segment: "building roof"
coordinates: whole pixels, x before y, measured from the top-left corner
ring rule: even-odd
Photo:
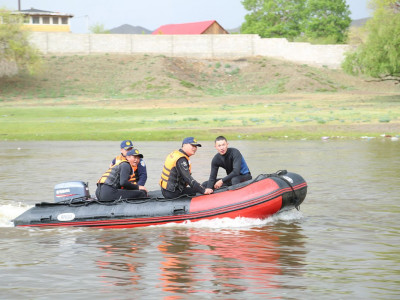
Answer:
[[[205,32],[212,24],[216,23],[219,25],[215,20],[209,20],[211,21],[195,22],[191,23],[173,24],[164,25],[156,29],[152,34],[201,34]]]
[[[47,11],[39,9],[32,8],[24,10],[16,11],[14,12],[16,13],[20,13],[26,15],[35,15],[44,16],[42,15],[49,16],[64,16],[73,17],[73,15],[71,14],[55,12]]]

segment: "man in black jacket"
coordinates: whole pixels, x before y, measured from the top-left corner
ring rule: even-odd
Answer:
[[[189,157],[195,154],[197,150],[197,148],[202,146],[192,137],[188,137],[183,140],[181,149],[171,152],[166,158],[161,176],[160,182],[161,192],[165,198],[175,198],[184,195],[194,195],[197,193],[206,194],[210,194],[214,191],[209,188],[205,188],[192,177],[191,166]]]
[[[218,189],[223,186],[232,185],[245,181],[252,179],[251,174],[246,162],[243,157],[239,150],[235,148],[228,148],[228,143],[225,137],[220,136],[215,139],[215,147],[218,152],[212,160],[211,165],[211,170],[209,179],[207,183],[207,187],[210,188]],[[220,167],[226,170],[227,175],[221,179],[217,179],[218,171]]]
[[[121,198],[139,198],[147,196],[147,189],[144,187],[130,181],[131,176],[136,172],[137,166],[138,163],[143,156],[137,149],[132,149],[126,153],[126,157],[118,162],[107,170],[97,182],[96,196],[99,201],[112,201]]]

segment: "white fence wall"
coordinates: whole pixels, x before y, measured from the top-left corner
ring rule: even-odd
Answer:
[[[212,58],[235,58],[257,56],[262,56],[278,58],[300,63],[321,66],[327,66],[331,68],[339,68],[344,58],[344,53],[351,48],[347,45],[312,45],[308,43],[297,43],[289,42],[283,38],[261,38],[257,35],[142,35],[120,34],[81,34],[65,33],[33,32],[31,36],[31,43],[45,54],[91,54],[108,53],[131,54],[160,54],[168,56]]]

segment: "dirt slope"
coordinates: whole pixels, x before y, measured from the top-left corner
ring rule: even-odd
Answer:
[[[143,55],[138,56],[126,55],[107,55],[100,55],[48,56],[43,58],[43,64],[41,70],[33,76],[26,76],[22,75],[11,78],[1,78],[0,83],[1,100],[49,98],[58,98],[62,99],[79,97],[98,99],[144,99],[187,98],[194,97],[256,95],[320,93],[400,93],[400,87],[391,82],[378,82],[348,75],[339,70],[333,70],[326,68],[318,68],[264,57],[233,59],[214,59],[173,58],[162,56],[155,56]]]

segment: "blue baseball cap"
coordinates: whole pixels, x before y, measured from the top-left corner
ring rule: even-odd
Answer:
[[[121,150],[122,148],[126,150],[130,148],[133,148],[133,144],[131,140],[124,140],[123,142],[122,140],[120,147],[121,145]]]
[[[201,147],[201,143],[200,145],[194,137],[188,137],[184,139],[182,143],[182,145],[187,144],[192,144],[190,145]]]
[[[129,150],[126,155],[127,156],[139,156],[140,158],[144,158],[143,157],[142,153],[141,155],[138,149],[131,149],[133,150]]]

